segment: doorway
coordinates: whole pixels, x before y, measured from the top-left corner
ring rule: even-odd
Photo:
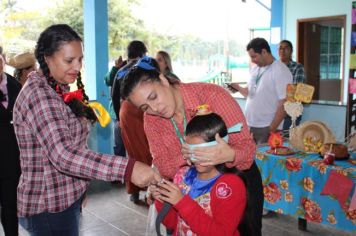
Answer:
[[[306,78],[306,83],[314,86],[315,90],[313,100],[334,101],[341,102],[343,97],[344,69],[344,57],[345,33],[346,15],[342,15],[338,16],[334,16],[314,18],[304,19],[298,20],[297,24],[297,42],[298,46],[297,57],[297,61],[304,65],[304,67]]]

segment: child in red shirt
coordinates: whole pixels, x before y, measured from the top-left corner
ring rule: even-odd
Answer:
[[[224,163],[214,166],[203,166],[198,164],[191,167],[182,167],[174,177],[174,183],[164,180],[154,189],[153,196],[157,199],[156,206],[159,211],[162,207],[162,201],[172,204],[172,208],[164,219],[163,224],[169,229],[173,229],[173,235],[212,235],[216,236],[221,235],[239,235],[238,226],[244,215],[247,202],[247,194],[244,180],[240,176],[236,168],[227,168]],[[192,148],[216,145],[215,136],[218,133],[221,137],[228,138],[226,125],[220,116],[214,113],[197,115],[187,124],[185,142]]]

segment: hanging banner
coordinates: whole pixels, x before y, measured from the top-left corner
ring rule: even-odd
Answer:
[[[349,64],[350,68],[351,69],[356,69],[356,54],[351,54],[350,57],[350,66]]]
[[[356,94],[356,79],[350,78],[349,79],[349,93],[352,94]]]
[[[352,47],[356,46],[356,32],[352,32],[351,35],[351,45]]]

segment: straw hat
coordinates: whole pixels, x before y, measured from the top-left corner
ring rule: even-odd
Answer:
[[[313,140],[316,140],[321,142],[320,144],[321,146],[326,143],[335,143],[336,141],[334,136],[329,128],[323,122],[317,121],[306,121],[299,126],[293,129],[290,134],[290,140],[289,140],[292,147],[297,149],[301,151],[306,151],[307,149],[305,145],[305,140],[309,138]]]
[[[13,67],[16,69],[22,69],[27,68],[36,64],[36,60],[34,55],[33,53],[25,52],[27,53],[18,54],[9,60],[8,65]]]

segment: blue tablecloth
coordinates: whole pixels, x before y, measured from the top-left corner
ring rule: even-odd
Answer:
[[[350,210],[348,206],[350,200],[355,189],[356,177],[356,156],[351,157],[349,160],[335,161],[335,165],[325,165],[318,154],[312,154],[298,153],[288,156],[278,156],[265,153],[270,148],[267,146],[258,148],[255,159],[262,176],[264,191],[264,208],[280,213],[328,225],[339,229],[356,232],[356,210]],[[354,183],[348,200],[343,210],[337,199],[332,196],[320,194],[327,180],[331,170],[335,170],[351,179]]]

